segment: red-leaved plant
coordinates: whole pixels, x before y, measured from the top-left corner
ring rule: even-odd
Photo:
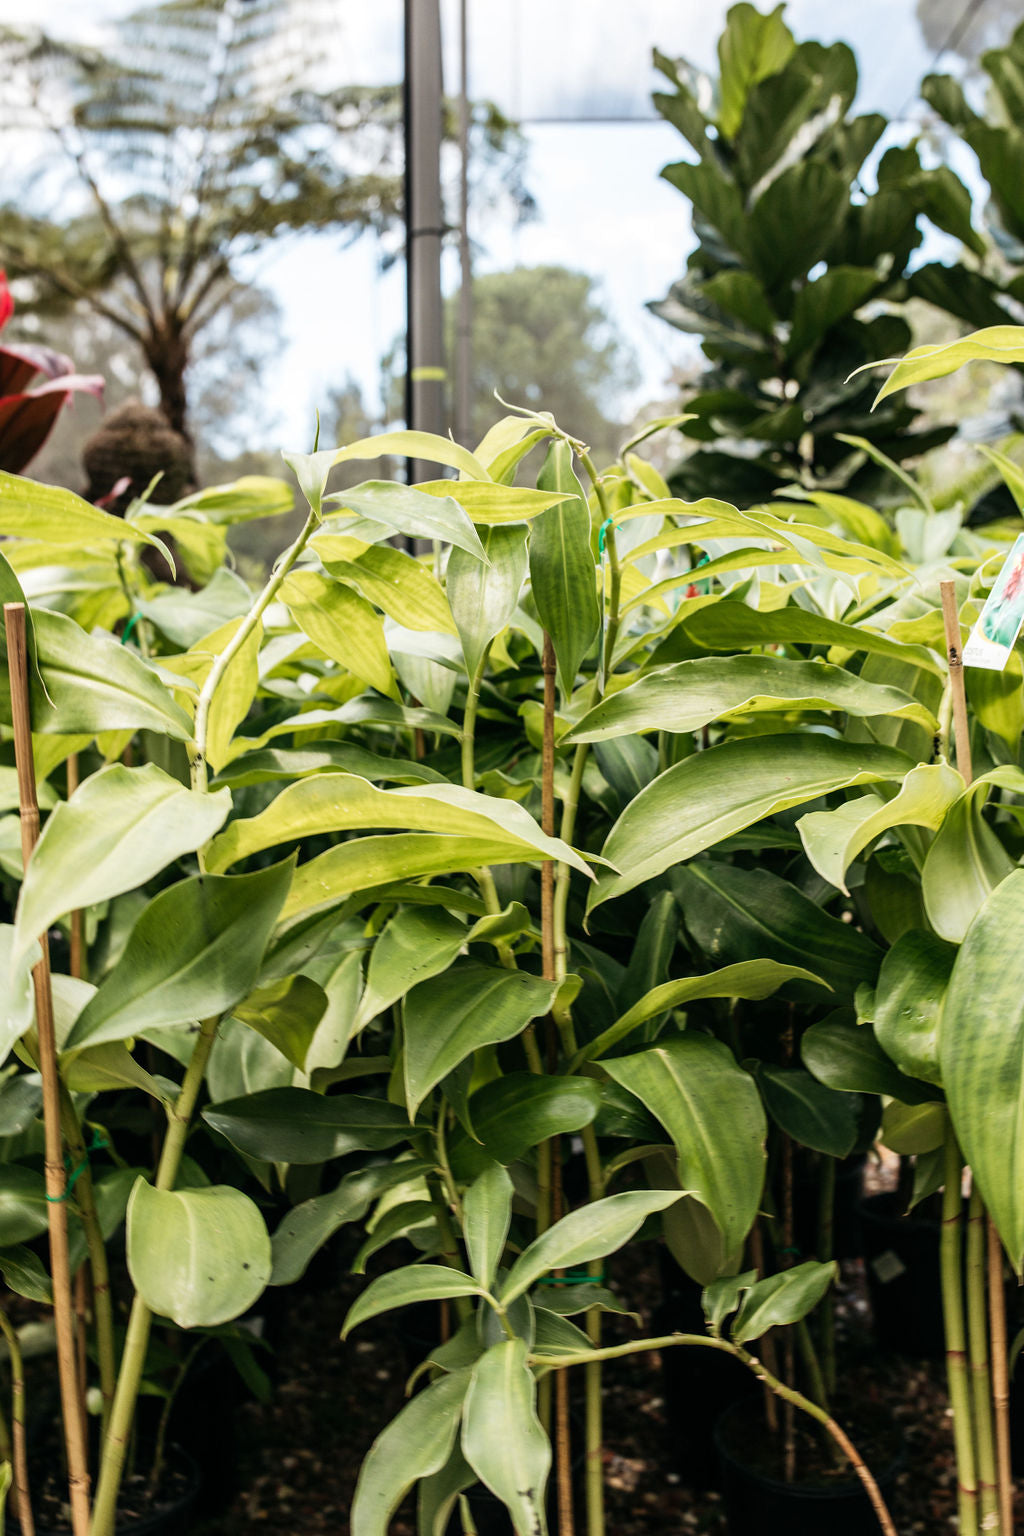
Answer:
[[[46,347],[24,345],[15,347],[0,347],[0,470],[20,474],[45,442],[62,408],[73,392],[82,391],[101,397],[104,383],[102,376],[75,374],[71,359]],[[4,328],[15,308],[4,271],[0,268],[0,331]],[[31,381],[42,373],[44,381],[30,388]]]

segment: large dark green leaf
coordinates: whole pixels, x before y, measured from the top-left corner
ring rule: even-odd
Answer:
[[[458,1435],[463,1400],[470,1380],[469,1372],[464,1370],[440,1377],[405,1405],[374,1442],[361,1467],[351,1510],[351,1536],[387,1536],[391,1518],[410,1488],[419,1479],[438,1472],[448,1460]]]
[[[320,1163],[349,1152],[386,1149],[405,1139],[412,1131],[403,1109],[382,1100],[348,1095],[325,1097],[297,1086],[270,1089],[205,1109],[203,1118],[239,1150],[260,1160],[304,1164]]]
[[[847,1157],[857,1143],[859,1122],[857,1101],[850,1095],[828,1088],[803,1069],[761,1065],[757,1074],[765,1104],[773,1120],[800,1145],[836,1158]]]
[[[1024,871],[1016,870],[992,892],[969,928],[953,968],[939,1032],[939,1060],[955,1133],[1017,1272],[1024,1264],[1024,1028],[1024,945],[1020,944],[1024,914]]]
[[[545,981],[520,970],[509,970],[468,959],[411,989],[406,998],[404,1017],[404,1067],[407,1105],[411,1119],[430,1090],[477,1048],[517,1037],[531,1020],[549,1011],[559,984]]]
[[[551,1447],[536,1412],[536,1384],[527,1364],[527,1345],[521,1338],[493,1345],[474,1366],[465,1402],[462,1437],[462,1453],[479,1478],[507,1506],[514,1530],[536,1536],[546,1536],[545,1486],[551,1462]]]
[[[750,1075],[741,1069],[726,1046],[712,1037],[694,1032],[674,1037],[633,1055],[603,1062],[606,1071],[650,1110],[669,1132],[678,1153],[680,1185],[710,1210],[730,1250],[743,1241],[756,1215],[764,1178],[766,1122],[758,1091]]]
[[[956,947],[922,930],[910,930],[902,935],[885,955],[879,974],[874,1013],[875,1035],[879,1044],[900,1070],[908,1076],[941,1086],[938,1042],[946,993],[957,952]]]
[[[46,1230],[48,1223],[48,1209],[43,1176],[39,1171],[14,1163],[0,1165],[0,1248],[7,1248],[30,1241]]]
[[[891,1096],[907,1104],[918,1104],[936,1096],[925,1085],[902,1074],[879,1045],[869,1025],[846,1022],[841,1018],[830,1017],[811,1026],[802,1037],[801,1053],[804,1063],[817,1079],[826,1086],[841,1092],[870,1093]]]
[[[560,685],[566,698],[572,693],[578,669],[596,637],[600,620],[597,598],[594,561],[591,546],[591,519],[586,497],[572,467],[572,449],[562,440],[552,444],[537,483],[544,490],[564,492],[567,498],[535,518],[530,531],[529,561],[532,590],[541,624],[551,637],[556,656]]]
[[[775,179],[750,210],[748,238],[754,270],[769,289],[806,274],[825,254],[838,228],[849,197],[848,183],[843,176],[820,160],[803,160],[784,171]]]
[[[506,1074],[478,1090],[470,1101],[474,1132],[489,1156],[503,1164],[510,1164],[553,1135],[578,1131],[593,1121],[600,1107],[600,1092],[597,1084],[589,1079],[558,1077],[538,1077],[526,1072]]]
[[[621,894],[769,815],[851,785],[902,778],[913,763],[901,753],[885,748],[861,746],[815,734],[740,739],[689,757],[663,773],[639,794],[615,823],[601,853],[620,873],[602,873],[589,899],[590,908]]]
[[[267,943],[289,888],[293,865],[291,861],[242,876],[196,876],[172,886],[153,899],[136,922],[122,956],[78,1018],[65,1046],[66,1050],[110,1040],[122,1040],[150,1028],[184,1024],[222,1013],[241,1000],[255,982]]]

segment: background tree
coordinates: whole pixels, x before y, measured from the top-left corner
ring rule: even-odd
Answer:
[[[685,408],[696,416],[681,431],[701,446],[675,472],[674,485],[686,496],[713,494],[747,505],[794,481],[871,498],[881,473],[864,452],[838,440],[839,433],[860,436],[899,462],[951,437],[953,427],[913,430],[917,411],[900,396],[871,413],[878,380],[871,374],[849,377],[860,365],[907,350],[911,327],[892,307],[910,293],[906,276],[926,218],[982,257],[986,244],[971,224],[969,194],[949,167],[924,168],[915,145],[889,148],[880,158],[873,190],[861,172],[888,124],[881,114],[850,115],[858,81],[856,61],[846,44],[796,43],[777,9],[767,16],[743,3],[732,7],[719,47],[720,75],[715,83],[687,63],[655,56],[675,90],[654,96],[657,109],[681,132],[698,159],[669,165],[662,174],[691,201],[696,245],[683,276],[651,310],[679,329],[699,334],[711,367]],[[942,284],[912,290],[942,306]]]

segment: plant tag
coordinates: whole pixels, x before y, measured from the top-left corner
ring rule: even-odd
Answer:
[[[964,649],[963,660],[965,665],[1000,671],[1004,669],[1024,622],[1024,534],[1017,537],[992,588]]]
[[[890,1249],[877,1256],[872,1262],[872,1268],[878,1280],[883,1284],[888,1284],[906,1272],[906,1267],[896,1253]]]

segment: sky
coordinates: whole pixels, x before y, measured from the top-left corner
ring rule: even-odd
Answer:
[[[470,96],[490,99],[523,125],[529,142],[527,182],[538,204],[538,218],[517,228],[508,216],[470,217],[476,271],[487,272],[522,264],[558,263],[592,273],[599,281],[611,317],[639,355],[642,380],[623,406],[662,396],[671,365],[692,355],[694,343],[645,312],[644,301],[661,297],[682,270],[692,241],[686,202],[658,175],[662,166],[685,155],[678,133],[653,114],[649,94],[662,80],[650,64],[652,47],[712,70],[727,0],[468,0]],[[282,445],[305,448],[315,407],[347,374],[357,378],[371,404],[379,395],[379,359],[403,327],[404,277],[400,262],[381,272],[381,251],[372,236],[350,245],[331,235],[284,241],[273,258],[261,260],[257,274],[282,307],[282,354],[274,385]],[[862,72],[858,108],[914,117],[916,84],[929,69],[956,63],[925,43],[915,15],[916,0],[858,0],[854,6],[830,0],[790,0],[784,16],[797,37],[850,42]],[[345,78],[371,83],[395,80],[401,73],[401,0],[332,0],[339,14],[335,45]],[[109,19],[134,8],[121,0],[34,0],[33,21],[99,40]],[[447,90],[456,90],[458,63],[458,0],[441,0]],[[23,24],[24,0],[0,0],[0,24]],[[458,281],[454,250],[445,261],[444,281],[450,290]],[[601,118],[629,119],[613,124],[571,120]],[[970,177],[970,156],[956,167]],[[911,127],[893,129],[906,138]]]

